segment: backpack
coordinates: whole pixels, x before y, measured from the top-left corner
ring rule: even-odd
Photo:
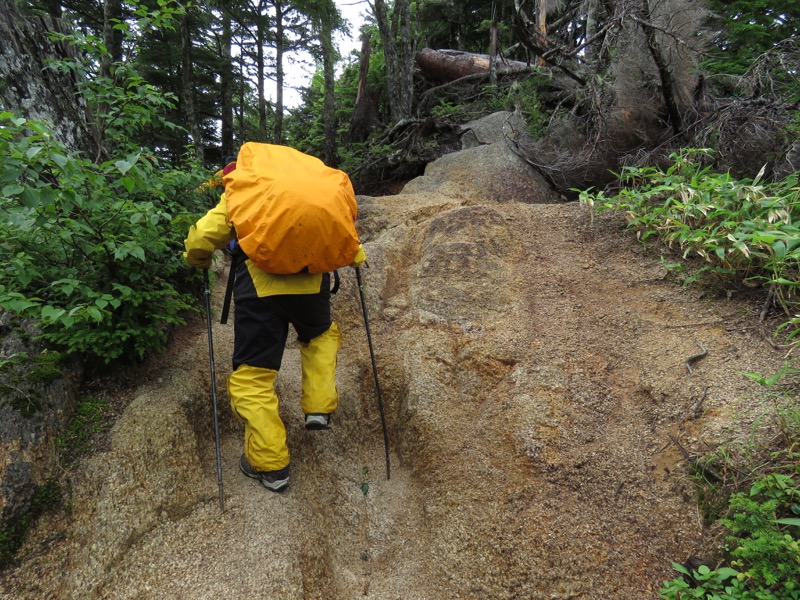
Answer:
[[[275,274],[289,274],[302,272],[323,273],[350,265],[359,250],[359,241],[355,227],[357,204],[351,181],[345,172],[328,167],[320,160],[289,147],[248,141],[241,147],[236,163],[236,168],[223,176],[228,216],[235,228],[239,246],[249,259],[261,270]]]

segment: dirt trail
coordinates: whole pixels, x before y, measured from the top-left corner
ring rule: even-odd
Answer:
[[[692,487],[668,434],[697,449],[720,442],[738,410],[755,399],[754,387],[738,374],[744,371],[774,372],[781,358],[759,339],[748,306],[735,300],[708,300],[700,289],[683,290],[665,278],[658,260],[623,234],[619,218],[603,218],[593,225],[578,205],[478,204],[468,199],[419,194],[386,198],[362,198],[362,226],[371,263],[364,276],[392,440],[392,479],[385,480],[382,438],[354,275],[347,271],[333,308],[345,338],[338,367],[341,407],[331,432],[305,432],[299,409],[299,351],[290,343],[277,384],[292,453],[292,480],[287,493],[273,494],[238,473],[241,428],[229,415],[224,382],[229,372],[232,327],[214,326],[218,387],[223,418],[223,473],[227,511],[219,512],[211,431],[205,409],[196,423],[202,474],[196,500],[181,511],[163,511],[112,558],[91,557],[106,570],[87,588],[68,583],[78,566],[75,531],[53,519],[43,522],[24,551],[27,558],[0,581],[0,591],[22,598],[82,597],[78,589],[100,598],[323,598],[327,599],[574,598],[656,599],[660,583],[671,576],[670,561],[684,559],[702,545],[702,529]],[[205,323],[200,320],[178,335],[169,356],[148,374],[156,382],[161,370],[175,369],[199,381],[208,374]],[[709,351],[690,374],[684,363],[701,345]]]

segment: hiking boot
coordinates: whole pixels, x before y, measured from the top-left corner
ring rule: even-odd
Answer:
[[[289,470],[288,466],[282,469],[273,471],[257,471],[248,462],[243,453],[240,460],[240,469],[243,474],[248,477],[259,480],[264,487],[271,491],[276,492],[282,491],[289,484]]]
[[[326,430],[330,428],[331,419],[330,414],[316,413],[310,413],[305,415],[305,428],[308,430]]]

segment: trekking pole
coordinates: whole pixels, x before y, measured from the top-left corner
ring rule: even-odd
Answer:
[[[207,320],[208,341],[209,349],[211,380],[212,402],[214,429],[217,478],[219,502],[221,510],[224,511],[224,498],[223,489],[219,423],[216,388],[216,378],[212,332],[211,316],[209,275],[208,269],[204,269],[204,287],[205,305]]]
[[[356,274],[366,332],[370,353],[372,366],[376,387],[377,399],[380,415],[383,433],[385,451],[386,469],[386,475],[388,481],[390,478],[390,464],[388,435],[385,420],[381,389],[379,381],[374,351],[371,336],[361,274],[360,267],[355,267]]]

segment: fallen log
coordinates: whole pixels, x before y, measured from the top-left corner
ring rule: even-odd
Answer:
[[[446,49],[437,50],[426,48],[415,54],[416,65],[424,76],[431,81],[446,82],[451,81],[472,75],[489,74],[491,65],[491,56],[483,54],[478,54]],[[500,73],[512,71],[516,72],[528,70],[532,72],[536,70],[534,66],[525,62],[508,60],[498,56],[497,63],[497,72]]]

